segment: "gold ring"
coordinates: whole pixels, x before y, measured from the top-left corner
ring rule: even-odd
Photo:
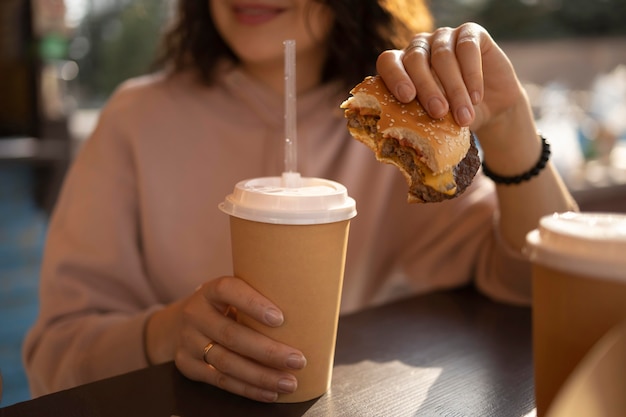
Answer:
[[[209,352],[215,345],[215,343],[211,342],[204,347],[203,352],[203,359],[206,364],[211,365],[208,361],[206,357],[206,356]]]
[[[412,40],[406,48],[405,48],[404,52],[407,53],[416,49],[422,49],[425,53],[426,55],[430,55],[430,44],[426,41],[422,39],[415,39],[417,40]]]

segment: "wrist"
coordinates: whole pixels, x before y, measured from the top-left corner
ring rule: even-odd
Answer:
[[[483,153],[483,162],[495,173],[501,176],[516,176],[527,171],[537,163],[539,157],[542,153],[542,140],[538,134],[530,106],[524,94],[516,104],[488,124],[480,128],[476,133],[480,142]]]
[[[535,165],[520,174],[515,175],[503,176],[491,170],[484,161],[482,163],[483,173],[495,183],[509,185],[516,185],[529,180],[538,175],[546,166],[549,160],[550,154],[551,154],[550,145],[547,140],[543,135],[539,134],[542,142],[542,151]]]
[[[178,326],[176,303],[164,308],[154,311],[147,319],[144,325],[143,338],[145,357],[148,365],[152,365],[166,362],[174,358],[176,346],[176,337]]]
[[[521,89],[514,103],[505,110],[485,121],[475,132],[482,139],[480,143],[485,142],[483,147],[495,148],[497,150],[507,149],[513,144],[512,140],[502,139],[509,137],[511,133],[529,133],[534,134],[537,130],[535,126],[533,112],[525,90]]]

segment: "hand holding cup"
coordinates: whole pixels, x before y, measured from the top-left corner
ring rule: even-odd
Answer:
[[[182,319],[179,343],[175,357],[176,365],[182,373],[191,379],[202,381],[228,391],[257,401],[270,402],[276,401],[279,395],[290,393],[296,390],[298,383],[292,371],[303,368],[307,361],[299,350],[273,340],[254,330],[237,322],[234,318],[237,314],[244,314],[257,322],[259,326],[270,328],[280,327],[284,321],[283,313],[277,306],[240,279],[233,277],[220,277],[206,282],[182,305]]]

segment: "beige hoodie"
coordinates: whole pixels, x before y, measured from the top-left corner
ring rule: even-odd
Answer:
[[[240,179],[281,174],[283,166],[283,99],[236,70],[223,74],[215,87],[206,88],[187,75],[167,79],[157,76],[133,80],[122,86],[106,105],[95,133],[82,148],[69,173],[51,221],[41,277],[41,303],[39,317],[25,340],[24,357],[33,395],[37,396],[146,366],[142,342],[142,327],[150,311],[188,295],[205,280],[231,273],[228,218],[216,207]],[[351,226],[342,309],[344,313],[412,294],[466,285],[474,280],[484,292],[497,299],[515,303],[529,302],[529,266],[501,244],[495,231],[496,198],[492,185],[479,174],[474,183],[460,198],[438,204],[407,205],[407,186],[397,168],[377,162],[369,149],[348,135],[340,104],[348,95],[330,84],[298,97],[298,134],[299,170],[303,176],[323,177],[342,182],[356,200],[358,213]]]

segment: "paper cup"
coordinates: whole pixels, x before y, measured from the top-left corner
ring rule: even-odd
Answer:
[[[242,181],[236,185],[233,193],[220,205],[220,209],[230,215],[234,275],[244,280],[278,306],[284,314],[285,323],[276,329],[261,324],[243,314],[238,315],[238,321],[276,340],[301,350],[307,359],[307,367],[294,373],[298,380],[298,390],[292,394],[280,395],[278,402],[300,402],[319,397],[330,389],[350,219],[356,215],[355,201],[348,196],[345,186],[332,181],[314,178],[290,178],[288,182],[282,177],[266,177]]]
[[[527,235],[527,250],[533,265],[533,344],[537,414],[540,417],[545,415],[553,399],[569,375],[596,342],[611,328],[626,318],[626,215],[602,213],[577,213],[567,212],[542,218],[538,228]]]

